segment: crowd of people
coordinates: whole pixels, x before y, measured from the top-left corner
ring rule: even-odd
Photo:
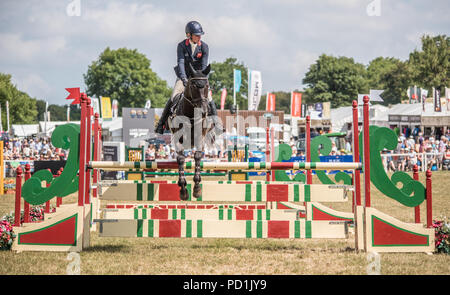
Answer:
[[[42,138],[32,137],[30,138],[25,138],[21,139],[17,138],[4,140],[4,149],[3,154],[4,160],[19,161],[32,161],[47,160],[52,161],[67,160],[67,151],[60,148],[54,147],[50,142],[49,138]]]
[[[424,136],[421,132],[416,135],[410,135],[407,137],[403,134],[399,135],[397,148],[393,151],[385,149],[382,152],[383,163],[386,171],[411,171],[416,163],[422,171],[426,169],[439,170],[450,170],[450,132],[438,138],[431,136]],[[49,138],[43,138],[32,137],[19,139],[17,138],[4,140],[4,161],[37,161],[41,160],[58,161],[67,159],[67,151],[55,147],[50,143]],[[149,144],[145,151],[145,160],[149,161],[157,159],[176,160],[177,154],[175,150],[171,145],[165,144]],[[345,145],[340,149],[336,148],[336,143],[332,141],[332,146],[330,155],[348,155],[352,153],[350,141],[346,141]],[[227,159],[227,152],[214,149],[212,150],[207,150],[204,157],[210,159]],[[305,152],[297,151],[294,141],[289,143],[293,152],[293,156],[303,156]],[[192,153],[186,152],[187,159],[194,157]],[[252,157],[251,151],[249,156]]]
[[[450,170],[450,132],[445,135],[441,135],[439,139],[432,136],[426,137],[421,132],[415,136],[410,134],[408,138],[403,134],[399,135],[397,148],[392,152],[384,149],[382,158],[386,171],[412,171],[415,164],[418,166],[421,171],[428,169],[435,170]]]

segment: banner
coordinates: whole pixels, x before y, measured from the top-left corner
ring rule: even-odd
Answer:
[[[322,118],[326,119],[330,119],[331,117],[331,102],[325,102],[321,104],[323,105],[323,106],[322,117]]]
[[[311,112],[310,113],[310,118],[313,119],[321,119],[323,115],[323,104],[321,103],[315,103],[313,107]]]
[[[262,91],[262,83],[261,72],[259,71],[249,71],[249,84],[248,105],[248,110],[250,111],[254,111],[258,110],[258,107],[260,102]]]
[[[434,111],[436,112],[440,112],[442,111],[441,106],[440,91],[436,89],[434,92],[435,92],[434,99]]]
[[[226,88],[223,88],[221,94],[221,100],[220,109],[223,110],[224,110],[225,104],[227,93],[227,92]]]
[[[105,120],[111,120],[112,118],[112,113],[111,102],[109,97],[100,97],[101,99],[101,117]]]
[[[427,90],[420,88],[420,97],[422,105],[422,110],[425,111],[425,102],[428,94],[428,90]]]
[[[234,88],[236,93],[240,91],[241,81],[241,71],[239,70],[234,69]]]
[[[301,107],[301,116],[302,118],[306,118],[307,109],[307,105],[306,104],[302,104]]]
[[[118,102],[115,98],[112,102],[112,116],[113,118],[117,118],[118,116],[118,111],[119,113],[118,106]],[[151,106],[151,101],[150,104]]]
[[[6,127],[8,134],[10,130],[9,119],[9,103],[10,102],[6,101],[6,108],[7,124],[7,129]],[[47,101],[46,103],[46,113],[47,111]]]
[[[270,112],[275,111],[275,94],[268,92],[267,91],[266,100],[266,111]]]
[[[291,92],[291,117],[301,117],[302,115],[302,108],[301,110],[302,102],[302,93]]]
[[[91,98],[91,103],[93,110],[94,115],[96,113],[98,113],[100,116],[100,103],[98,98]]]
[[[450,101],[450,88],[445,87],[445,95],[447,107],[447,110],[450,110],[450,105],[449,107]]]

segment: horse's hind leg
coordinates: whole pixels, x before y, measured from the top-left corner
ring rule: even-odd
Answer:
[[[195,164],[195,168],[194,179],[193,177],[194,183],[193,195],[196,199],[197,198],[201,197],[201,189],[200,185],[201,179],[201,169],[200,165],[202,157],[202,151],[196,151],[194,155]]]
[[[184,172],[185,157],[182,149],[179,153],[178,151],[177,161],[179,169],[179,176],[178,185],[180,188],[180,199],[182,200],[186,200],[190,197],[189,196],[187,189],[186,190],[187,183]]]

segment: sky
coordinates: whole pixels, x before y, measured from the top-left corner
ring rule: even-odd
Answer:
[[[450,19],[448,15],[450,4],[449,0],[318,0],[314,1],[298,0],[232,0],[220,1],[190,0],[186,1],[164,0],[142,1],[122,0],[41,0],[37,1],[11,0],[0,0],[0,72],[12,75],[13,83],[21,90],[38,99],[46,100],[51,104],[67,104],[65,87],[79,87],[85,91],[84,77],[90,64],[95,61],[106,47],[136,49],[151,60],[151,69],[172,87],[176,79],[173,68],[176,63],[176,45],[185,38],[184,29],[187,22],[197,20],[202,24],[205,34],[202,38],[210,47],[210,62],[222,62],[229,57],[234,57],[250,69],[262,71],[263,93],[274,91],[290,91],[303,89],[302,80],[310,67],[321,54],[352,57],[355,61],[366,65],[377,56],[392,57],[407,60],[410,52],[421,49],[420,37],[424,34],[435,35],[443,34],[450,35]]]

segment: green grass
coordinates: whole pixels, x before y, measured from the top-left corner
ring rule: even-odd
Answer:
[[[81,252],[81,274],[154,274],[163,275],[182,274],[191,275],[214,274],[228,275],[241,274],[309,274],[328,275],[351,274],[362,275],[367,274],[368,261],[366,253],[359,253],[355,251],[354,237],[352,235],[347,239],[330,239],[326,240],[312,239],[285,240],[273,239],[202,239],[192,238],[188,239],[170,238],[159,239],[155,238],[100,238],[97,233],[91,233],[91,247]],[[70,262],[67,258],[68,253],[36,252],[15,253],[11,251],[0,251],[0,274],[66,274]],[[381,274],[389,275],[450,274],[450,255],[439,254],[429,255],[422,253],[381,253]],[[433,217],[450,216],[450,192],[449,172],[433,172]],[[414,209],[405,207],[395,201],[380,194],[375,187],[371,185],[372,199],[372,206],[405,222],[414,222]],[[0,196],[0,216],[10,212],[14,206],[14,195]],[[351,202],[345,203],[328,203],[334,210],[351,211]],[[425,204],[421,204],[421,220],[426,221]],[[64,199],[64,203],[76,202],[76,197],[72,196]],[[421,173],[420,179],[424,184],[425,178]],[[316,178],[313,183],[318,183]]]

